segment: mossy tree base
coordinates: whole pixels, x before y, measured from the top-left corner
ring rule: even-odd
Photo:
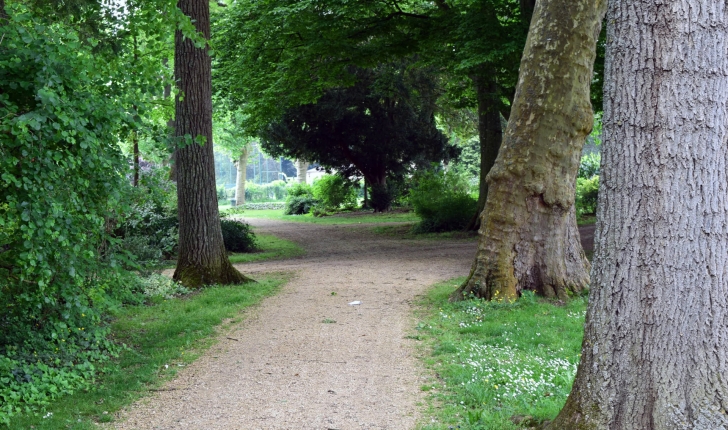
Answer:
[[[256,281],[242,274],[227,261],[223,261],[222,264],[215,267],[189,264],[185,265],[179,265],[175,271],[173,279],[181,283],[188,288],[196,289],[206,285],[211,285],[215,284],[224,285],[237,285]]]

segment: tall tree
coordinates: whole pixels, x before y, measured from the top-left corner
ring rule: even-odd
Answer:
[[[221,106],[216,110],[214,121],[213,133],[217,148],[232,158],[235,162],[237,172],[236,179],[235,206],[241,206],[245,204],[245,197],[246,179],[248,156],[250,155],[252,143],[252,137],[246,134],[242,125],[245,119],[241,112],[237,110],[233,111],[228,110]]]
[[[593,117],[590,101],[590,87],[597,40],[605,8],[604,1],[582,0],[542,0],[536,4],[522,60],[519,81],[504,141],[496,162],[488,177],[489,188],[486,207],[481,216],[480,238],[477,254],[469,278],[454,294],[455,300],[472,294],[488,299],[516,300],[523,289],[534,290],[546,296],[564,298],[585,288],[589,282],[589,264],[581,248],[574,207],[574,186],[583,144],[592,127]]]
[[[457,151],[437,128],[433,112],[437,93],[436,83],[431,74],[424,70],[409,67],[404,63],[382,65],[374,69],[357,69],[354,73],[358,80],[353,87],[329,89],[315,104],[308,104],[291,109],[279,120],[260,132],[263,147],[270,155],[318,161],[323,166],[335,169],[344,177],[363,176],[372,189],[372,207],[379,211],[387,209],[391,201],[387,185],[387,179],[404,173],[413,164],[425,165],[454,157]]]
[[[728,9],[724,3],[705,0],[675,0],[665,3],[643,0],[615,0],[609,2],[604,121],[604,142],[593,282],[587,314],[581,361],[570,397],[550,429],[685,429],[708,430],[728,428],[728,337],[725,332],[728,327],[728,194],[728,57],[723,49],[728,43]]]
[[[175,34],[175,77],[179,87],[179,93],[176,99],[176,111],[175,126],[176,134],[183,142],[183,147],[177,150],[175,159],[177,179],[179,223],[179,253],[174,279],[190,287],[197,287],[208,284],[232,284],[251,281],[233,267],[227,256],[223,241],[217,204],[212,133],[211,64],[205,43],[196,43],[178,30]],[[183,13],[188,16],[205,39],[210,38],[209,0],[179,0],[178,6]]]

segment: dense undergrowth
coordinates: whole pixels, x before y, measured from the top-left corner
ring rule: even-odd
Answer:
[[[420,388],[429,393],[430,405],[422,428],[428,430],[460,429],[483,430],[503,430],[529,427],[555,417],[563,405],[570,391],[579,358],[587,298],[577,298],[568,303],[556,303],[540,299],[528,291],[515,303],[488,302],[476,299],[452,303],[447,298],[461,280],[457,279],[435,286],[423,303],[426,309],[413,337],[423,341],[422,351],[425,363],[434,376]]]

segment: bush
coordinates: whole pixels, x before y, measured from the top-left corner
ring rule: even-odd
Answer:
[[[20,1],[6,5],[11,18],[2,24],[0,94],[0,170],[2,177],[0,184],[0,371],[0,426],[18,412],[31,410],[61,395],[92,384],[95,364],[109,359],[116,349],[106,338],[108,331],[102,319],[105,304],[91,298],[99,295],[104,277],[114,269],[98,256],[108,245],[109,220],[118,204],[128,164],[119,150],[118,139],[137,127],[125,106],[108,83],[119,80],[106,72],[113,70],[89,49],[75,32],[61,23],[49,27],[31,16]]]
[[[576,199],[575,203],[577,215],[580,216],[586,214],[592,214],[596,212],[597,206],[599,186],[599,176],[593,176],[591,179],[577,178],[576,187]]]
[[[325,175],[313,184],[313,197],[320,202],[324,209],[324,211],[329,210],[336,210],[342,207],[354,207],[357,202],[357,193],[352,183],[337,175]]]
[[[232,252],[252,252],[257,249],[256,238],[249,224],[238,221],[226,219],[221,219],[221,225],[224,244],[227,251]]]
[[[313,190],[310,184],[304,183],[295,183],[288,187],[287,193],[288,197],[300,197],[302,196],[313,197]]]
[[[284,210],[284,214],[289,215],[301,215],[309,213],[314,206],[319,202],[313,197],[304,195],[305,196],[289,196],[286,202],[286,205]]]
[[[170,259],[176,254],[178,239],[178,225],[176,194],[176,185],[167,179],[167,170],[162,168],[153,168],[140,174],[139,187],[128,187],[123,196],[123,203],[117,214],[116,226],[113,230],[113,237],[117,239],[116,244],[111,249],[111,255],[122,253],[127,257],[122,259],[125,268],[142,269],[155,269],[163,259]]]
[[[581,159],[577,177],[579,178],[588,179],[599,175],[600,171],[601,153],[591,153],[583,156]]]
[[[266,184],[257,184],[253,182],[247,182],[245,194],[246,198],[246,202],[263,202],[284,200],[287,197],[288,189],[285,182],[281,180],[277,180]]]
[[[435,232],[459,230],[465,229],[477,208],[477,201],[468,194],[468,184],[466,180],[453,172],[442,173],[442,172],[429,171],[421,174],[414,178],[416,185],[410,191],[409,199],[415,213],[422,219],[415,229],[416,232]]]

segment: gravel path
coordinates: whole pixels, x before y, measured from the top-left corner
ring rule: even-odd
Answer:
[[[183,370],[160,390],[123,411],[111,429],[323,429],[414,429],[423,396],[419,389],[423,370],[413,354],[413,341],[405,338],[414,325],[412,301],[434,283],[468,273],[476,248],[476,238],[461,240],[405,240],[371,233],[371,226],[361,225],[326,226],[304,223],[288,223],[258,219],[248,219],[261,232],[268,232],[300,244],[307,252],[305,256],[289,260],[247,264],[236,266],[244,273],[255,277],[267,272],[293,272],[294,276],[275,297],[267,299],[250,313],[248,318],[220,337],[219,342],[197,361]],[[351,301],[361,301],[362,305],[350,306]]]

